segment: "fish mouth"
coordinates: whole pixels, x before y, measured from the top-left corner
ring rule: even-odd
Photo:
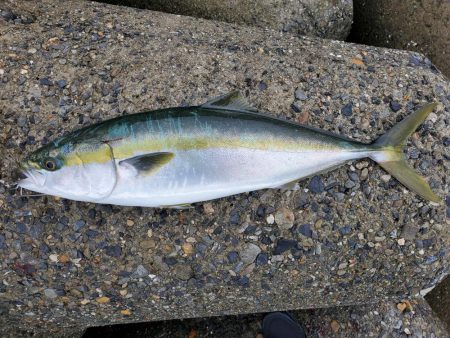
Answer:
[[[44,175],[26,163],[21,162],[19,165],[19,169],[16,173],[17,183],[18,186],[25,188],[32,186],[43,186],[45,183],[45,175]]]

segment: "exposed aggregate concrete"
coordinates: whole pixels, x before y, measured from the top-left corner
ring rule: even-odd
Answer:
[[[130,322],[356,304],[386,300],[398,301],[426,292],[448,273],[449,219],[448,173],[449,161],[449,83],[421,54],[309,38],[287,37],[281,33],[153,12],[87,2],[46,0],[39,2],[1,2],[0,31],[0,327],[56,331],[67,328]],[[26,197],[10,189],[18,159],[65,132],[112,117],[144,110],[203,103],[209,98],[239,88],[258,109],[369,143],[425,102],[437,101],[439,106],[413,136],[406,149],[409,164],[427,178],[433,190],[447,202],[437,205],[425,202],[369,160],[356,162],[301,182],[299,191],[265,190],[198,204],[192,209],[180,211],[88,204],[50,197]]]

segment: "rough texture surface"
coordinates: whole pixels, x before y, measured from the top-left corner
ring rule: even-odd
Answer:
[[[419,298],[409,302],[390,303],[386,302],[361,306],[295,311],[290,313],[301,324],[308,338],[319,337],[407,337],[435,337],[444,338],[449,336],[444,326],[432,312],[429,306],[424,300]],[[124,338],[131,337],[154,337],[163,338],[168,337],[179,338],[186,337],[261,338],[262,326],[263,314],[249,315],[187,320],[112,326],[91,328],[86,331],[84,338],[96,337],[100,336],[105,337],[119,336]]]
[[[91,2],[45,0],[40,2],[2,2],[0,32],[0,221],[0,329],[15,327],[54,330],[73,326],[82,327],[117,323],[368,303],[386,299],[401,300],[434,286],[448,271],[448,197],[449,84],[427,59],[416,53],[367,47],[335,41],[282,36],[282,33]],[[438,108],[413,136],[406,150],[411,165],[428,178],[431,188],[447,202],[437,206],[427,203],[403,187],[371,161],[361,161],[301,182],[299,191],[264,190],[201,204],[184,211],[130,208],[76,202],[49,197],[26,197],[9,188],[18,159],[62,133],[110,117],[149,109],[202,103],[208,98],[236,89],[240,89],[257,108],[287,119],[299,121],[363,141],[373,140],[418,106],[431,101],[439,102]],[[260,248],[254,262],[242,261],[243,250]],[[279,213],[289,216],[292,227],[278,225]]]
[[[353,41],[364,44],[417,51],[426,54],[445,75],[450,78],[450,4],[449,0],[423,0],[419,1],[387,0],[376,1],[368,0],[354,0],[354,24],[350,38]]]
[[[442,321],[446,327],[448,332],[450,333],[450,276],[447,276],[441,283],[434,288],[431,292],[427,294],[426,299],[430,306],[437,315]]]
[[[173,0],[169,1],[163,0],[101,0],[101,2],[149,9],[178,14],[248,25],[253,25],[263,28],[271,28],[297,35],[304,35],[332,39],[345,40],[350,32],[353,16],[353,5],[352,0],[260,0],[256,1],[238,0]]]

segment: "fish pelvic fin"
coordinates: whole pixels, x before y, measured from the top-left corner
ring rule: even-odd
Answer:
[[[427,200],[438,203],[442,202],[441,198],[434,193],[424,178],[408,166],[406,159],[403,153],[403,149],[407,140],[410,136],[417,128],[436,107],[437,103],[432,103],[424,106],[404,119],[375,141],[373,148],[380,150],[374,152],[370,157],[377,162],[380,166],[408,188]]]

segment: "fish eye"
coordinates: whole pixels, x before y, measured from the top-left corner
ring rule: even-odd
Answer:
[[[53,171],[57,169],[57,164],[55,159],[50,158],[46,158],[44,161],[44,169],[48,170],[49,171]]]

